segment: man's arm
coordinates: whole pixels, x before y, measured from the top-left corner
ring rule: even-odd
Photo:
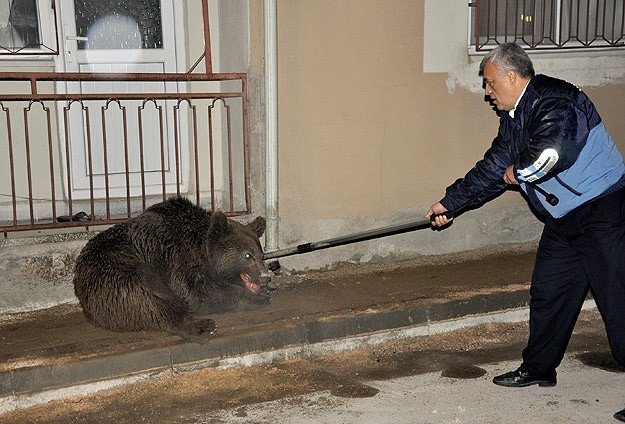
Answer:
[[[570,98],[558,98],[542,99],[540,104],[534,107],[526,124],[530,137],[528,145],[520,154],[516,164],[514,176],[522,181],[537,182],[551,177],[569,168],[577,159],[584,146],[590,130],[587,116],[581,108]]]

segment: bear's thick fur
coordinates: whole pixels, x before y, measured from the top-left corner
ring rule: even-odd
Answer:
[[[91,323],[109,330],[120,331],[161,330],[192,339],[207,338],[215,332],[215,322],[206,315],[213,313],[268,304],[271,300],[266,286],[272,277],[262,260],[263,254],[259,239],[265,230],[265,219],[260,217],[245,225],[229,219],[221,212],[208,212],[183,198],[177,197],[152,206],[139,216],[112,227],[92,238],[83,249],[77,259],[74,280],[75,291],[86,316]]]

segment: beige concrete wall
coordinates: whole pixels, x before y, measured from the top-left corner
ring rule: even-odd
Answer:
[[[282,0],[278,2],[279,74],[280,238],[282,247],[333,237],[396,222],[420,218],[430,204],[440,199],[446,186],[461,176],[480,159],[496,134],[498,119],[484,99],[483,92],[458,84],[450,84],[450,73],[423,73],[425,1],[405,0]],[[420,231],[409,235],[335,249],[330,253],[310,254],[285,260],[294,267],[314,267],[341,260],[370,260],[377,257],[400,257],[468,249],[492,243],[528,241],[537,238],[541,226],[518,193],[507,193],[478,212],[470,212],[445,232]],[[625,86],[621,84],[588,89],[616,138],[625,142],[625,122],[619,117]],[[477,74],[473,72],[475,84],[481,84]]]

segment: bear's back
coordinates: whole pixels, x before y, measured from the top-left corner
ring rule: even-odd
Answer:
[[[170,252],[180,250],[201,249],[206,241],[206,237],[210,224],[211,213],[197,206],[185,198],[176,197],[149,207],[146,212],[129,222],[129,235],[138,242],[147,245],[155,242],[166,246],[166,250]]]
[[[80,255],[79,264],[90,263],[101,263],[109,258],[113,261],[132,257],[145,263],[168,267],[169,262],[179,260],[186,256],[190,261],[203,246],[210,222],[210,213],[196,206],[186,199],[182,198],[173,198],[151,206],[143,213],[125,222],[114,226],[93,237],[87,244]]]

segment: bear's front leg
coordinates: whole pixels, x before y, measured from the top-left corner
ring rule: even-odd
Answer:
[[[212,319],[204,317],[199,317],[190,313],[179,321],[165,326],[165,330],[173,334],[176,334],[186,339],[196,341],[202,342],[207,340],[213,336],[216,330],[216,324]]]
[[[192,307],[193,313],[197,315],[201,315],[239,310],[250,310],[270,304],[271,298],[266,288],[261,288],[256,294],[246,288],[234,285],[226,285],[214,287],[203,296],[202,300],[194,307]]]

